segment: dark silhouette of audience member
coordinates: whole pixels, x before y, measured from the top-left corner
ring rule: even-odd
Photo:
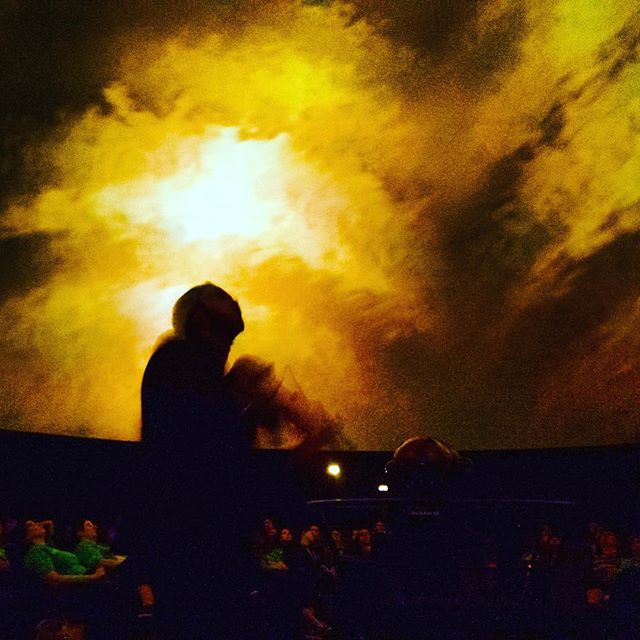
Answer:
[[[246,585],[249,559],[241,544],[252,504],[249,461],[250,439],[241,412],[224,379],[226,363],[234,339],[245,328],[239,305],[226,291],[209,282],[189,290],[176,301],[173,311],[173,334],[164,340],[149,359],[142,382],[142,435],[147,483],[146,521],[140,524],[141,536],[150,546],[148,562],[156,565],[153,580],[157,603],[156,615],[164,618],[160,623],[172,638],[238,637],[242,632],[237,627],[243,617],[237,609],[250,586]]]

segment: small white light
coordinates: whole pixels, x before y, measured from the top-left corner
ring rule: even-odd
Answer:
[[[326,470],[328,474],[334,477],[338,477],[341,473],[341,469],[339,465],[335,463],[332,463],[327,466]]]
[[[379,486],[378,484],[378,491],[381,492],[387,492],[389,489],[388,485],[384,484],[380,484]]]

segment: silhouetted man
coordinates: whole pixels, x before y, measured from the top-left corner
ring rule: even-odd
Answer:
[[[151,545],[157,585],[157,612],[170,638],[232,638],[240,633],[235,627],[240,617],[237,612],[246,587],[242,546],[243,518],[248,516],[244,506],[251,498],[248,479],[250,445],[240,410],[226,387],[224,379],[226,361],[234,338],[245,328],[239,305],[226,291],[209,282],[191,289],[178,299],[173,310],[173,334],[159,346],[149,360],[142,382],[142,432],[148,500],[145,538]]]
[[[173,334],[160,345],[151,357],[145,371],[142,384],[142,438],[144,443],[160,450],[181,445],[199,447],[199,440],[208,440],[213,429],[219,437],[224,436],[215,421],[229,409],[223,382],[225,367],[231,346],[235,338],[245,328],[238,303],[224,290],[208,282],[191,289],[178,299],[173,310]]]

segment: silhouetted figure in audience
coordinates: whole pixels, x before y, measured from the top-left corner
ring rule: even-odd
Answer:
[[[336,553],[336,557],[339,559],[343,557],[345,553],[345,546],[342,532],[337,529],[333,529],[330,533],[331,539]]]
[[[241,608],[249,589],[249,553],[240,546],[248,530],[246,521],[252,500],[249,457],[250,437],[238,406],[224,381],[225,368],[231,345],[244,326],[239,304],[225,291],[209,282],[191,289],[178,299],[173,310],[173,334],[164,340],[149,359],[142,382],[142,436],[145,458],[148,504],[144,506],[147,516],[145,542],[151,545],[149,560],[155,564],[154,585],[157,598],[156,614],[172,639],[182,638],[241,637]]]
[[[280,567],[270,565],[275,564],[282,559],[272,555],[275,550],[280,549],[280,539],[278,531],[274,523],[273,519],[268,517],[263,520],[261,529],[255,536],[253,547],[254,554],[262,570],[276,569]]]
[[[299,574],[303,570],[302,568],[306,560],[303,549],[299,542],[296,538],[292,530],[288,528],[283,528],[280,533],[280,543],[283,553],[283,561],[286,565],[290,574],[293,573]]]

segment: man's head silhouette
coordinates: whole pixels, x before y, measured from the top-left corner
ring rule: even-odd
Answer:
[[[173,316],[172,321],[175,334],[184,340],[216,344],[221,343],[226,343],[230,346],[236,336],[244,330],[244,324],[238,303],[223,289],[209,282],[190,289],[177,300],[173,308]]]

